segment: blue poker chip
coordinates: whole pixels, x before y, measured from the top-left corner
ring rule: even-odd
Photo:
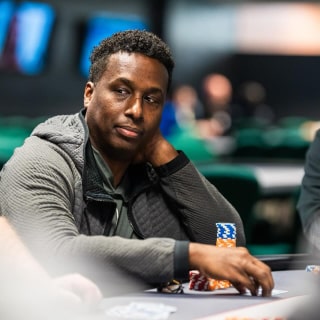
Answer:
[[[236,239],[236,228],[235,223],[216,223],[217,231],[217,238],[224,239]]]
[[[308,272],[310,272],[318,274],[320,273],[320,265],[307,265],[305,269]]]

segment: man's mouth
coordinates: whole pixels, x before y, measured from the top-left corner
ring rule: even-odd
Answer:
[[[133,139],[136,138],[142,134],[141,130],[138,129],[138,128],[127,126],[117,126],[116,129],[119,134],[124,137]]]

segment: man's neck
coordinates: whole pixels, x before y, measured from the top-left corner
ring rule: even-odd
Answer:
[[[108,165],[113,175],[113,186],[116,188],[120,183],[126,171],[129,166],[130,162],[126,161],[115,160],[107,158],[105,158],[102,154],[102,156],[104,160]]]

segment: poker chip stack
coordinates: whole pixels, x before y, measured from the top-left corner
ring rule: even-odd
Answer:
[[[216,246],[221,247],[235,247],[236,245],[236,228],[234,223],[216,223],[217,229],[217,235]]]
[[[212,290],[227,288],[231,286],[231,283],[227,280],[218,280],[206,277],[202,275],[197,270],[193,270],[189,272],[189,289],[193,290],[206,291],[214,291]],[[236,247],[236,227],[234,223],[216,223],[217,229],[217,234],[216,247]]]
[[[219,247],[236,247],[236,227],[234,223],[216,223],[217,229],[217,235],[216,246]],[[216,279],[217,283],[214,283],[215,289],[222,288],[227,288],[231,286],[231,283],[227,280],[217,280]]]
[[[308,265],[305,270],[308,272],[313,272],[311,273],[315,274],[319,275],[320,273],[320,265]]]

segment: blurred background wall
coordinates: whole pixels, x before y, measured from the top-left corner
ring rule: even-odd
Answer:
[[[32,1],[32,4],[48,4],[53,11],[54,19],[52,29],[46,31],[46,35],[39,36],[39,42],[49,40],[41,58],[44,62],[43,69],[35,74],[26,74],[8,63],[9,58],[1,58],[0,69],[0,115],[17,115],[36,116],[75,112],[82,106],[83,89],[87,78],[81,71],[81,62],[83,49],[88,35],[89,22],[91,18],[104,14],[114,18],[124,18],[140,20],[157,33],[161,33],[162,23],[162,6],[153,1],[137,0],[133,1],[123,0],[112,1],[90,0],[50,0],[46,1]],[[30,23],[25,22],[16,34],[16,45],[23,42],[25,46],[32,41],[33,33],[32,26],[37,18],[42,21],[43,15],[48,19],[50,14],[38,11],[39,15],[29,11],[26,15],[30,15]],[[28,3],[23,1],[0,1],[0,3],[12,3],[15,10],[19,10],[21,5]],[[4,20],[4,9],[0,18]],[[12,48],[8,55],[14,55]]]
[[[272,107],[277,117],[290,115],[319,117],[320,85],[317,77],[320,70],[320,6],[317,2],[285,1],[224,1],[202,0],[134,0],[103,1],[99,0],[49,0],[35,2],[49,4],[54,12],[53,30],[48,33],[48,46],[44,51],[44,68],[37,74],[29,75],[7,65],[8,59],[1,58],[0,71],[0,115],[17,115],[36,116],[75,112],[82,106],[82,94],[86,78],[80,69],[81,55],[86,37],[89,20],[93,16],[104,13],[113,16],[123,17],[129,15],[141,20],[148,28],[163,37],[171,46],[176,59],[174,85],[187,82],[191,84],[201,93],[202,80],[207,73],[220,72],[228,76],[235,90],[233,100],[237,100],[237,88],[245,81],[259,81],[266,89],[266,103]],[[31,27],[25,24],[22,31],[26,34],[23,41],[28,42],[33,32]],[[9,1],[17,8],[24,1]]]

